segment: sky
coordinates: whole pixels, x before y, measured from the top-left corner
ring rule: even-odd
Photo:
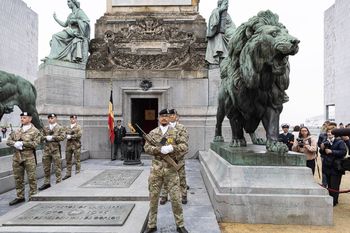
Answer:
[[[323,63],[324,57],[323,53],[324,15],[324,11],[334,4],[335,0],[229,0],[229,14],[237,27],[262,10],[270,10],[279,15],[280,22],[286,26],[290,34],[299,39],[300,41],[298,54],[289,58],[291,68],[290,77],[290,85],[287,91],[290,101],[284,104],[284,108],[280,120],[281,123],[288,123],[292,125],[303,123],[308,118],[324,114],[323,102],[324,104],[323,91],[323,73],[324,67]],[[53,34],[63,29],[55,22],[52,15],[55,11],[58,18],[64,21],[70,12],[66,0],[22,0],[39,15],[39,60],[48,55],[50,50],[49,42]],[[101,17],[106,11],[106,0],[80,0],[81,7],[90,19],[91,25],[91,38],[94,38],[94,25],[97,19]],[[199,7],[200,14],[208,21],[211,12],[217,5],[217,0],[200,0]]]

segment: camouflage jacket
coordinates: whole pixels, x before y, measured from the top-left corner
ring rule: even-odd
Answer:
[[[44,127],[42,131],[42,136],[41,141],[44,142],[45,142],[44,151],[45,152],[54,152],[58,150],[60,150],[60,142],[64,140],[65,136],[64,132],[64,128],[61,125],[57,124],[56,125],[51,131],[49,128],[49,126]],[[52,141],[48,141],[46,140],[46,136],[53,136]]]
[[[187,143],[188,143],[189,137],[187,129],[185,126],[179,123],[176,123],[175,128],[177,130],[178,130],[180,137],[184,137],[185,138]],[[181,155],[177,156],[177,160],[181,160],[183,159],[185,154],[187,154],[188,150],[184,151],[186,152],[181,153]]]
[[[6,144],[9,146],[14,147],[15,142],[18,141],[22,141],[23,143],[23,150],[20,150],[16,149],[16,151],[13,157],[13,160],[18,161],[22,161],[29,157],[35,156],[34,155],[34,153],[35,149],[40,142],[41,136],[40,131],[32,124],[30,129],[29,129],[25,132],[24,132],[22,127],[16,131],[11,133],[10,134]]]
[[[160,143],[163,137],[167,138],[166,139],[166,144],[164,145],[169,145],[171,144],[173,146],[174,150],[173,152],[168,154],[171,157],[176,160],[178,156],[179,156],[188,150],[188,144],[187,139],[185,136],[181,136],[179,132],[175,127],[175,129],[169,126],[168,130],[163,136],[160,127],[158,127],[152,130],[149,134],[149,135],[155,142]],[[162,156],[161,152],[161,146],[153,145],[150,142],[146,141],[144,148],[146,153],[156,156]]]
[[[67,139],[67,146],[73,146],[77,148],[80,148],[81,144],[81,140],[82,132],[81,126],[77,124],[76,123],[72,129],[70,126],[67,126],[65,129],[65,134],[67,135],[71,135],[71,139]]]

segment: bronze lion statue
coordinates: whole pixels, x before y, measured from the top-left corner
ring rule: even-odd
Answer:
[[[0,121],[4,115],[13,112],[14,105],[16,105],[24,112],[28,112],[32,114],[32,122],[38,129],[42,129],[42,124],[40,120],[39,121],[39,116],[36,107],[36,101],[37,93],[35,88],[30,82],[19,76],[5,72],[0,70]]]
[[[230,122],[232,133],[232,139],[231,146],[236,147],[246,146],[243,129],[250,134],[253,144],[265,144],[262,139],[258,139],[255,135],[255,131],[261,121],[266,132],[266,150],[276,152],[284,152],[288,151],[287,146],[277,141],[279,130],[279,120],[283,107],[283,103],[288,102],[288,97],[285,92],[289,85],[289,76],[290,68],[288,59],[289,55],[295,55],[298,51],[298,45],[300,41],[296,38],[290,35],[284,25],[280,23],[277,15],[268,10],[259,12],[258,15],[251,18],[245,23],[239,26],[229,43],[229,55],[220,63],[221,78],[222,80],[219,92],[216,129],[214,141],[224,141],[221,130],[223,121],[226,115]]]

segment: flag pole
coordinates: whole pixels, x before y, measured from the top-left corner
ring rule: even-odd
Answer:
[[[109,140],[111,144],[111,160],[113,160],[113,148],[115,135],[114,134],[114,119],[113,102],[113,88],[112,77],[110,80],[110,90],[111,88],[110,94],[110,98],[108,108],[108,124],[109,136]]]
[[[110,83],[111,95],[112,100],[113,98],[113,87],[112,78],[110,78]],[[113,159],[113,148],[114,142],[111,141],[111,152],[110,157],[111,155],[111,162]],[[113,121],[113,127],[114,125],[114,114],[113,107],[113,103],[112,101],[112,105]],[[113,129],[114,131],[114,126]]]

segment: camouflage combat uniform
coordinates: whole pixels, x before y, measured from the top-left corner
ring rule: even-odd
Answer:
[[[176,158],[179,164],[183,164],[184,166],[180,167],[182,168],[178,170],[178,172],[180,183],[180,187],[181,193],[183,197],[187,197],[187,185],[186,181],[185,164],[185,160],[184,156],[187,152],[187,151],[183,153],[180,153]],[[185,126],[181,124],[177,123],[176,122],[175,129],[178,130],[180,136],[185,138],[186,139],[186,143],[188,143],[188,132]],[[164,197],[168,197],[168,188],[167,183],[164,183],[161,196]]]
[[[16,151],[13,156],[13,172],[15,180],[16,190],[18,199],[25,199],[25,194],[24,192],[25,188],[24,175],[24,171],[28,172],[27,173],[28,181],[30,189],[29,197],[37,193],[36,167],[35,153],[34,155],[36,146],[40,143],[40,131],[32,125],[25,133],[22,127],[18,130],[10,134],[7,141],[7,145],[13,147],[16,141],[23,141],[23,149],[21,150],[16,149]]]
[[[74,156],[76,164],[76,173],[79,173],[81,165],[80,165],[81,145],[81,141],[80,141],[82,134],[81,126],[76,123],[73,127],[72,129],[69,125],[69,127],[67,127],[66,132],[67,135],[71,135],[71,139],[67,139],[66,150],[65,154],[66,154],[67,169],[66,176],[71,176],[72,166],[72,156],[74,153]]]
[[[44,127],[43,130],[43,134],[42,139],[45,143],[42,160],[44,172],[45,180],[44,179],[44,184],[50,184],[51,164],[53,161],[55,171],[56,179],[56,183],[57,183],[61,182],[62,178],[61,171],[61,147],[60,142],[64,140],[64,128],[58,124],[56,124],[54,128],[50,131],[49,126]],[[53,136],[52,141],[48,141],[46,140],[46,136]]]
[[[154,146],[146,141],[144,148],[146,153],[154,155],[154,159],[152,161],[152,166],[149,181],[150,203],[150,210],[148,222],[148,227],[152,228],[156,227],[157,221],[158,201],[161,190],[163,184],[166,183],[168,187],[174,216],[177,227],[183,227],[184,225],[183,213],[181,201],[181,196],[179,184],[179,177],[176,169],[169,164],[165,161],[161,159],[162,156],[160,147]],[[166,145],[173,144],[174,152],[167,154],[176,161],[176,156],[178,156],[182,153],[188,150],[187,139],[184,137],[179,135],[179,132],[169,126],[168,130],[163,136],[160,127],[158,127],[150,132],[149,136],[153,138],[155,141],[160,142],[163,137],[166,137],[167,139]]]

